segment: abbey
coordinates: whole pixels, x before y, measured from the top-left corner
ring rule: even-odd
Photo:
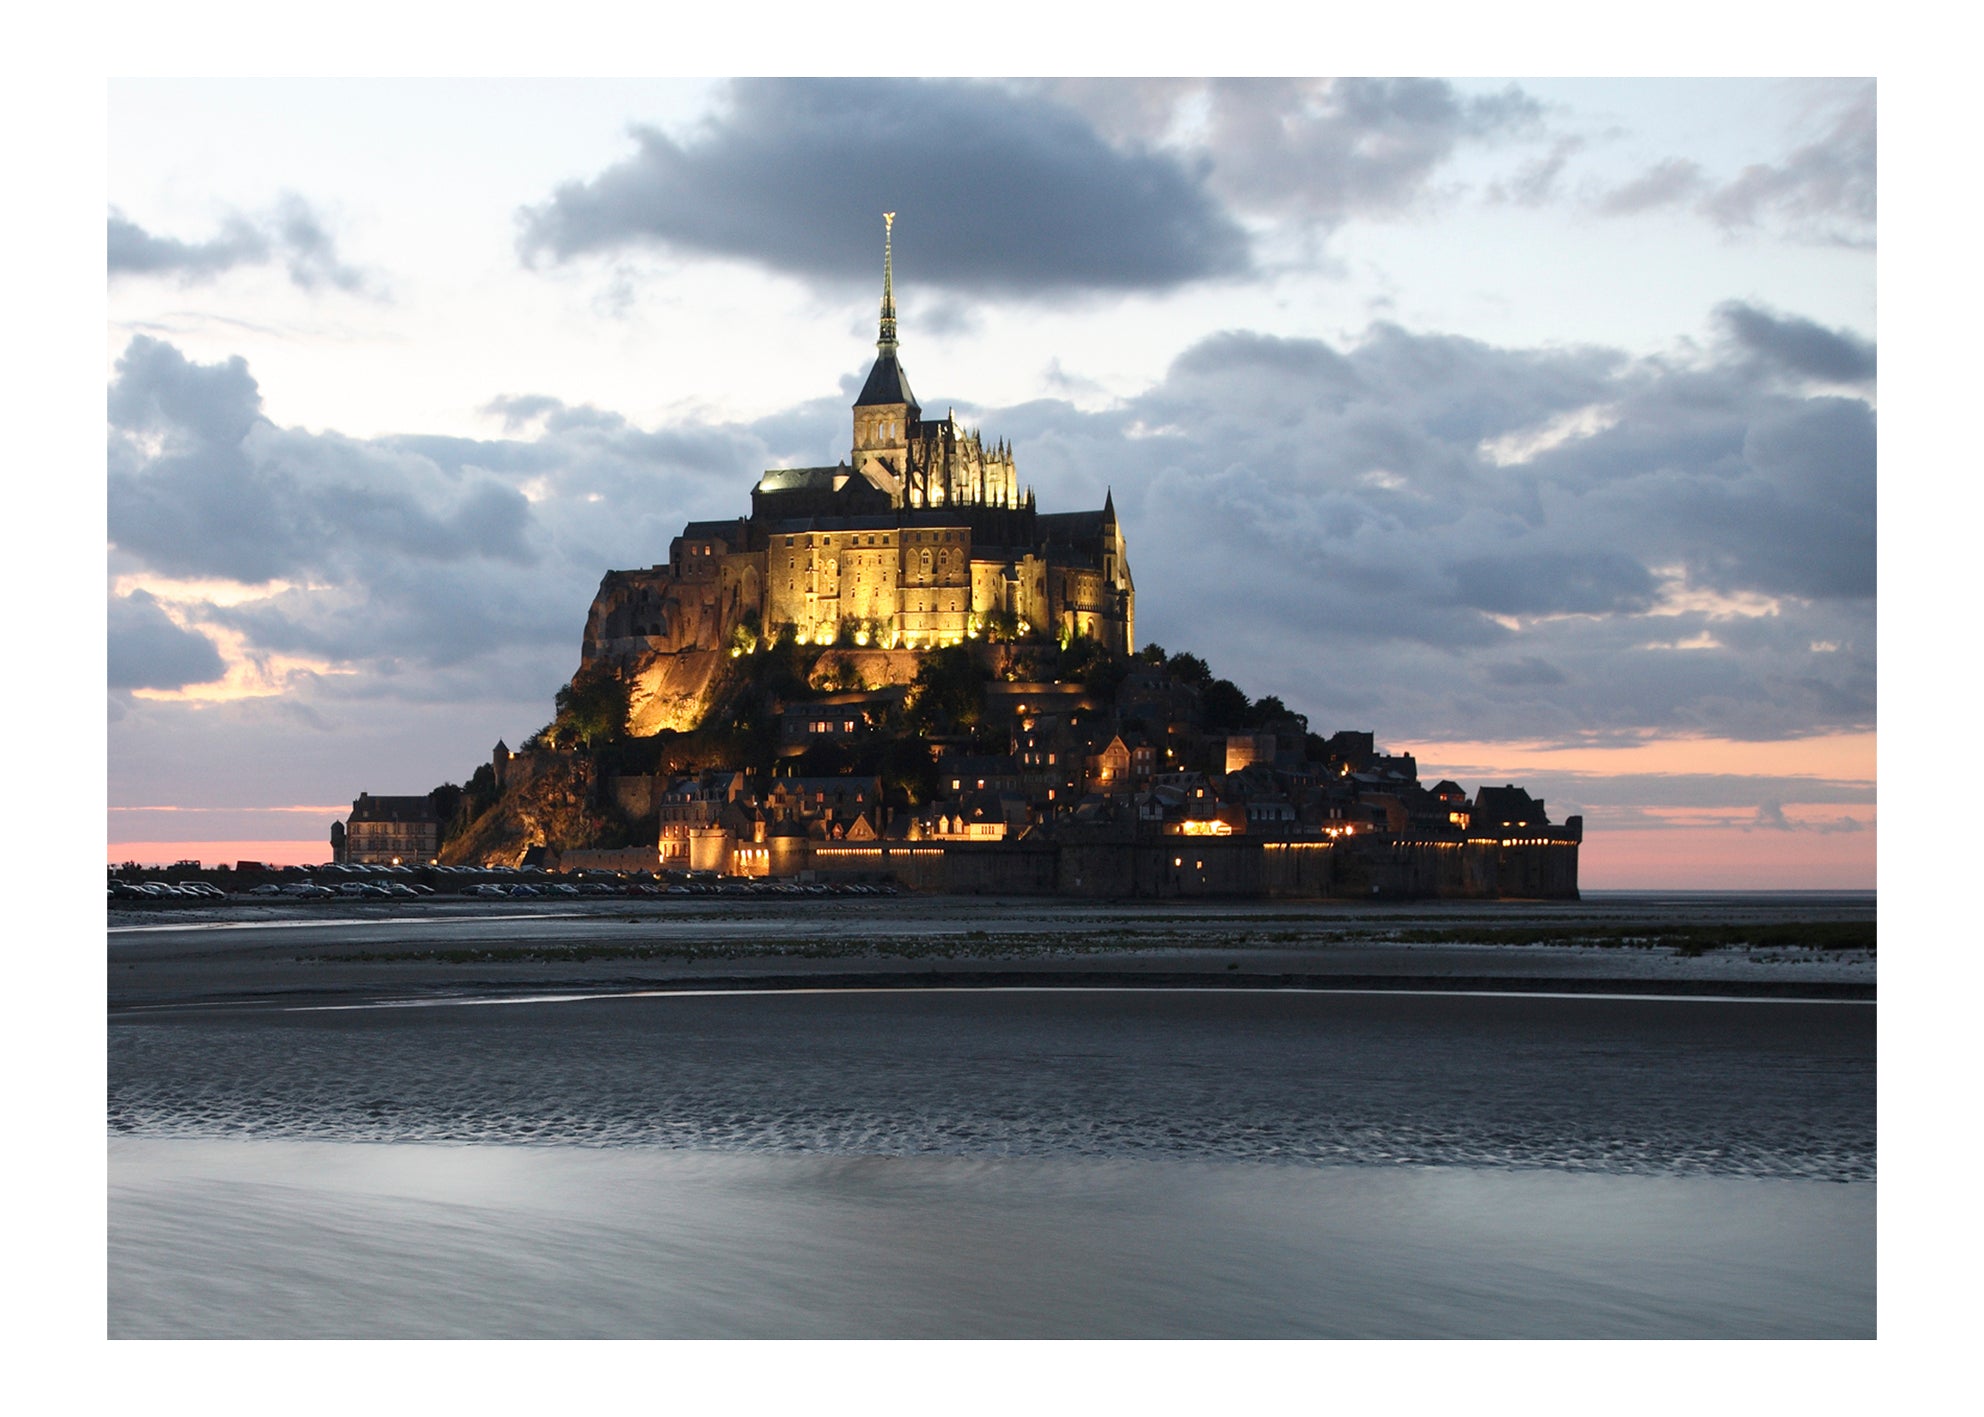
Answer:
[[[877,357],[853,407],[851,453],[836,467],[768,469],[753,488],[750,515],[733,520],[689,523],[673,542],[666,565],[607,573],[594,600],[585,634],[584,661],[626,665],[791,635],[804,643],[919,650],[980,638],[1087,637],[1123,654],[1134,650],[1134,587],[1112,495],[1098,511],[1043,514],[1018,480],[1012,448],[960,425],[952,414],[927,419],[899,359],[892,281],[892,212],[887,214]]]

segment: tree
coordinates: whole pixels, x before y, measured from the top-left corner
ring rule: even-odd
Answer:
[[[908,715],[912,727],[920,733],[941,732],[957,728],[974,729],[980,718],[984,685],[990,677],[969,645],[953,645],[925,653],[917,674]]]
[[[1201,699],[1203,727],[1210,732],[1235,733],[1245,728],[1248,722],[1250,705],[1246,694],[1230,681],[1219,678],[1204,686]]]
[[[1308,727],[1307,716],[1290,711],[1278,696],[1268,695],[1256,701],[1251,708],[1249,722],[1251,727],[1262,730],[1272,730],[1292,720],[1300,733],[1306,734]]]
[[[616,672],[604,666],[594,665],[582,668],[556,696],[557,717],[551,727],[551,738],[561,746],[581,745],[589,749],[617,740],[626,734],[629,709],[629,687]]]
[[[1181,652],[1170,656],[1166,664],[1171,677],[1185,683],[1204,685],[1211,683],[1213,678],[1207,662],[1195,655]]]

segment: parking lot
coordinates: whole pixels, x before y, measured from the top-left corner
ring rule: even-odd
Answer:
[[[393,900],[409,902],[438,897],[526,900],[601,898],[840,896],[891,896],[899,893],[894,884],[847,881],[744,880],[690,872],[556,872],[534,867],[409,866],[326,864],[267,868],[261,871],[203,870],[195,877],[187,868],[140,871],[111,867],[107,899],[119,905],[213,905],[232,901]]]

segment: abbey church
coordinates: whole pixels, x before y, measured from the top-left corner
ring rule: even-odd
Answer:
[[[978,638],[1087,637],[1123,654],[1134,650],[1134,588],[1112,496],[1097,511],[1041,513],[1018,479],[1011,447],[960,426],[951,414],[926,419],[899,358],[892,288],[892,213],[886,216],[878,353],[852,410],[852,442],[847,459],[831,467],[770,469],[757,480],[747,518],[689,523],[673,542],[666,565],[606,573],[588,617],[585,662],[654,665],[661,656],[701,656],[768,637],[887,650],[922,650]]]

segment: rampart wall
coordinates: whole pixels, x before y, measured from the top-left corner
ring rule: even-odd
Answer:
[[[1246,839],[1173,837],[1154,840],[845,845],[812,843],[805,864],[817,874],[889,875],[910,889],[958,894],[1063,895],[1102,899],[1227,898],[1577,898],[1577,842],[1540,839],[1507,845],[1495,840],[1457,842],[1383,839],[1267,842]]]

